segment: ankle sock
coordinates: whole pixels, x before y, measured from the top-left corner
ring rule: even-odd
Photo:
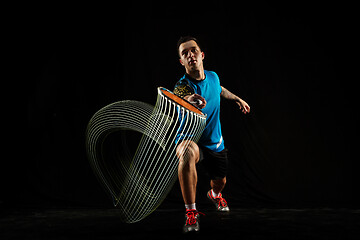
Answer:
[[[211,193],[214,198],[218,197],[220,193],[216,194],[213,190],[214,189],[211,189]]]
[[[190,210],[196,210],[196,203],[191,203],[193,204],[185,204],[185,207],[187,211]]]

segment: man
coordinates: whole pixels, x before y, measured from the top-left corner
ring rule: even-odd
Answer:
[[[221,86],[219,78],[215,72],[204,70],[203,63],[205,55],[201,50],[197,39],[193,37],[188,36],[179,38],[177,46],[181,64],[185,67],[186,73],[175,85],[174,93],[190,102],[194,103],[199,108],[207,115],[207,123],[198,144],[192,141],[184,139],[180,139],[176,151],[179,161],[178,176],[185,205],[186,210],[184,232],[199,231],[199,213],[196,208],[195,198],[196,194],[197,177],[196,164],[201,161],[210,176],[210,182],[211,190],[208,191],[207,196],[216,206],[218,211],[229,211],[229,208],[221,193],[226,183],[227,161],[227,153],[225,148],[221,130],[220,117],[220,97],[234,101],[245,114],[250,112],[250,106],[243,100],[225,88]]]

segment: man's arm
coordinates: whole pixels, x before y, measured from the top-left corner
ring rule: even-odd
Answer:
[[[250,106],[243,100],[239,97],[232,93],[228,90],[222,86],[221,85],[222,91],[220,95],[220,96],[226,99],[231,100],[236,102],[244,114],[249,113],[250,111]]]

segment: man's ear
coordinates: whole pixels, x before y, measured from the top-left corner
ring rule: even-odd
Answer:
[[[202,58],[204,61],[205,56],[204,52],[201,52]]]
[[[181,57],[179,60],[180,64],[184,66],[184,64],[182,60],[181,61]]]

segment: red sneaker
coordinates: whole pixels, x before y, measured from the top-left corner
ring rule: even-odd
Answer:
[[[199,225],[200,219],[200,215],[201,213],[194,209],[190,209],[192,210],[187,210],[185,216],[185,223],[183,227],[183,233],[194,232],[198,232],[200,229],[200,223]]]
[[[225,199],[223,198],[221,193],[219,193],[219,196],[215,198],[213,196],[210,189],[210,191],[208,191],[207,196],[211,202],[212,201],[214,203],[217,209],[217,211],[226,212],[230,211],[229,210],[229,208]]]

